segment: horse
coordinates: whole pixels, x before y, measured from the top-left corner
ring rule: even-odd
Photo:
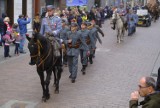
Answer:
[[[31,38],[28,36],[26,36],[27,40],[29,41],[28,44],[28,48],[29,50],[32,63],[36,65],[38,75],[39,75],[43,92],[42,101],[46,102],[50,97],[49,88],[50,81],[52,73],[52,72],[54,73],[54,77],[55,93],[59,94],[59,83],[61,76],[62,70],[61,59],[62,61],[61,57],[55,57],[54,54],[54,49],[52,44],[49,39],[48,39],[42,35],[38,33],[34,33]],[[44,72],[46,72],[46,78],[45,80]]]
[[[152,18],[152,19],[155,23],[157,19],[158,21],[159,15],[159,2],[156,0],[152,0],[148,1],[148,2],[146,6],[147,9],[150,14],[151,14]]]
[[[121,43],[119,42],[123,41],[124,36],[125,32],[125,27],[121,17],[120,16],[117,12],[114,12],[113,15],[111,22],[112,24],[113,22],[117,25],[114,26],[116,26],[117,34],[117,43]]]

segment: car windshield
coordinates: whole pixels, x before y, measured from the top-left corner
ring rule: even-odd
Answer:
[[[141,16],[146,15],[148,15],[148,10],[137,10],[137,15]]]

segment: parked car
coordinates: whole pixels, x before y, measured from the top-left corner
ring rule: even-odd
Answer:
[[[140,26],[144,26],[148,27],[151,26],[151,16],[149,12],[147,11],[149,10],[144,9],[141,9],[137,10],[138,20],[139,18],[139,20],[137,25]]]

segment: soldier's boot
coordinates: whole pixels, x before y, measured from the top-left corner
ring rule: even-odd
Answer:
[[[91,55],[90,54],[89,59],[90,64],[93,64],[93,59],[92,61],[93,55]]]
[[[85,75],[86,68],[86,64],[85,66],[84,64],[81,70],[83,75]]]

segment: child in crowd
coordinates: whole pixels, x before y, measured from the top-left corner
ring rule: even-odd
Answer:
[[[13,37],[15,40],[14,39],[15,43],[15,55],[19,55],[19,47],[21,36],[20,38],[20,34],[19,31],[20,33],[19,27],[17,23],[15,23],[14,25],[13,23],[12,29],[13,33]]]
[[[7,57],[11,57],[9,53],[10,49],[9,50],[10,43],[14,41],[13,39],[12,41],[10,34],[11,36],[11,32],[10,31],[6,31],[6,33],[3,37],[4,41],[5,41],[4,48],[4,57],[6,58]]]

